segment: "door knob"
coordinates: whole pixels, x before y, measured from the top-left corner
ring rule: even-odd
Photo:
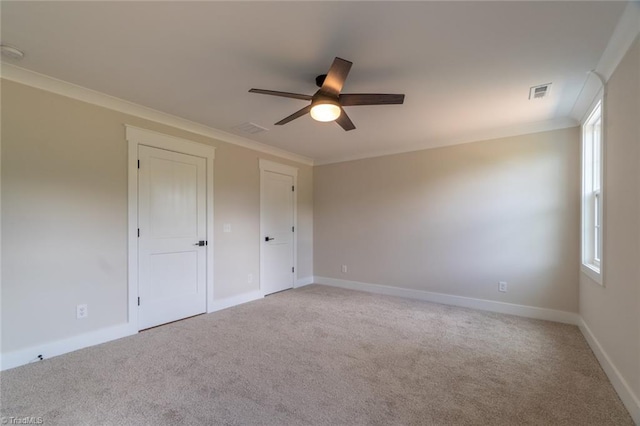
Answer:
[[[208,242],[203,240],[200,240],[200,241],[194,244],[194,246],[202,246],[200,247],[208,245]]]
[[[271,237],[267,237],[269,236],[265,237],[265,241],[268,242],[275,239],[276,238]]]

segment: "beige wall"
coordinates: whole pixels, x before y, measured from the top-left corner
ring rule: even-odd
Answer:
[[[127,144],[123,133],[125,123],[215,146],[215,282],[217,298],[228,297],[259,289],[259,157],[298,166],[298,277],[314,275],[577,312],[581,315],[635,395],[640,396],[640,118],[640,44],[637,40],[608,82],[606,136],[604,288],[579,273],[579,133],[575,128],[322,166],[313,168],[1,79],[2,159],[1,170],[2,240],[2,353],[54,341],[125,322],[127,303]],[[89,303],[89,319],[75,320],[75,305]],[[508,281],[509,292],[498,293],[497,282]],[[233,233],[220,233],[223,222],[232,224]],[[253,284],[246,282],[249,272],[256,278]],[[349,267],[347,274],[340,273],[342,263]]]
[[[259,178],[258,158],[265,158],[298,167],[298,278],[312,276],[312,168],[131,116],[11,82],[2,79],[2,291],[2,353],[53,341],[127,321],[127,145],[124,123],[215,146],[215,265],[214,284],[216,298],[224,298],[259,289]],[[75,320],[75,306],[80,303],[89,304],[89,318],[81,321]],[[223,222],[232,224],[232,233],[222,233]],[[247,279],[249,272],[255,277],[251,285]]]
[[[578,308],[579,216],[579,132],[576,128],[548,132],[314,167],[314,274],[318,276],[392,286],[576,312]],[[508,281],[508,293],[498,293],[498,281]],[[348,265],[348,274],[341,273],[342,264]]]
[[[580,311],[584,320],[638,399],[640,399],[640,99],[640,41],[636,40],[609,80],[607,87],[608,92],[604,103],[605,125],[604,234],[603,264],[604,288],[582,274],[580,278]]]

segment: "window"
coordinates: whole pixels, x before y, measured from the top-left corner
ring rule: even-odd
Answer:
[[[602,156],[603,141],[602,116],[602,102],[600,99],[591,110],[582,127],[582,271],[602,285],[602,250],[603,232],[602,221],[603,205],[602,180],[603,176],[602,169],[603,165]]]

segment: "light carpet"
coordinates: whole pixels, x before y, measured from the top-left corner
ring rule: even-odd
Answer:
[[[0,373],[2,416],[41,416],[45,425],[174,425],[178,424],[237,425],[634,425],[631,419],[577,327],[569,325],[315,285],[270,296],[262,300],[159,327],[136,335]]]

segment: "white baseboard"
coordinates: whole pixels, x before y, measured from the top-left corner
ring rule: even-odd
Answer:
[[[1,370],[5,370],[21,366],[37,360],[39,354],[46,359],[88,347],[111,341],[138,333],[137,327],[127,324],[123,324],[86,333],[60,340],[30,347],[12,352],[4,353],[0,355],[0,366]],[[261,291],[255,291],[215,301],[207,312],[213,312],[255,300],[263,298]]]
[[[110,327],[47,343],[7,353],[0,354],[0,360],[1,370],[6,370],[27,364],[37,359],[38,355],[42,355],[43,359],[46,359],[88,347],[111,341],[138,333],[138,329],[127,323]]]
[[[309,276],[307,277],[301,278],[297,280],[294,286],[294,288],[298,288],[309,285],[314,283],[314,278],[313,276]]]
[[[264,296],[260,290],[249,292],[226,298],[213,301],[213,304],[209,307],[207,312],[210,313],[218,311],[249,302],[263,298]]]
[[[615,366],[608,355],[587,325],[582,317],[579,326],[581,331],[599,362],[621,399],[636,424],[640,426],[640,398],[634,392]]]
[[[619,396],[636,424],[640,425],[640,398],[633,391],[611,360],[580,315],[576,313],[507,303],[424,291],[345,280],[323,277],[314,277],[314,283],[348,289],[420,300],[437,303],[515,315],[525,317],[578,325],[581,331]]]
[[[323,277],[310,276],[300,279],[296,283],[295,288],[317,283],[342,288],[413,299],[515,315],[578,325],[599,362],[636,424],[640,424],[640,400],[617,369],[584,320],[576,313],[506,303],[389,286]],[[0,355],[0,367],[3,371],[33,362],[40,354],[46,359],[135,334],[139,331],[127,323],[60,340],[6,353]],[[262,293],[258,290],[215,301],[208,312],[214,312],[263,298]]]
[[[514,315],[530,318],[546,320],[570,324],[578,326],[580,317],[577,313],[501,302],[425,291],[352,281],[315,276],[315,283],[348,289],[365,291],[380,294],[408,298],[444,304]]]

